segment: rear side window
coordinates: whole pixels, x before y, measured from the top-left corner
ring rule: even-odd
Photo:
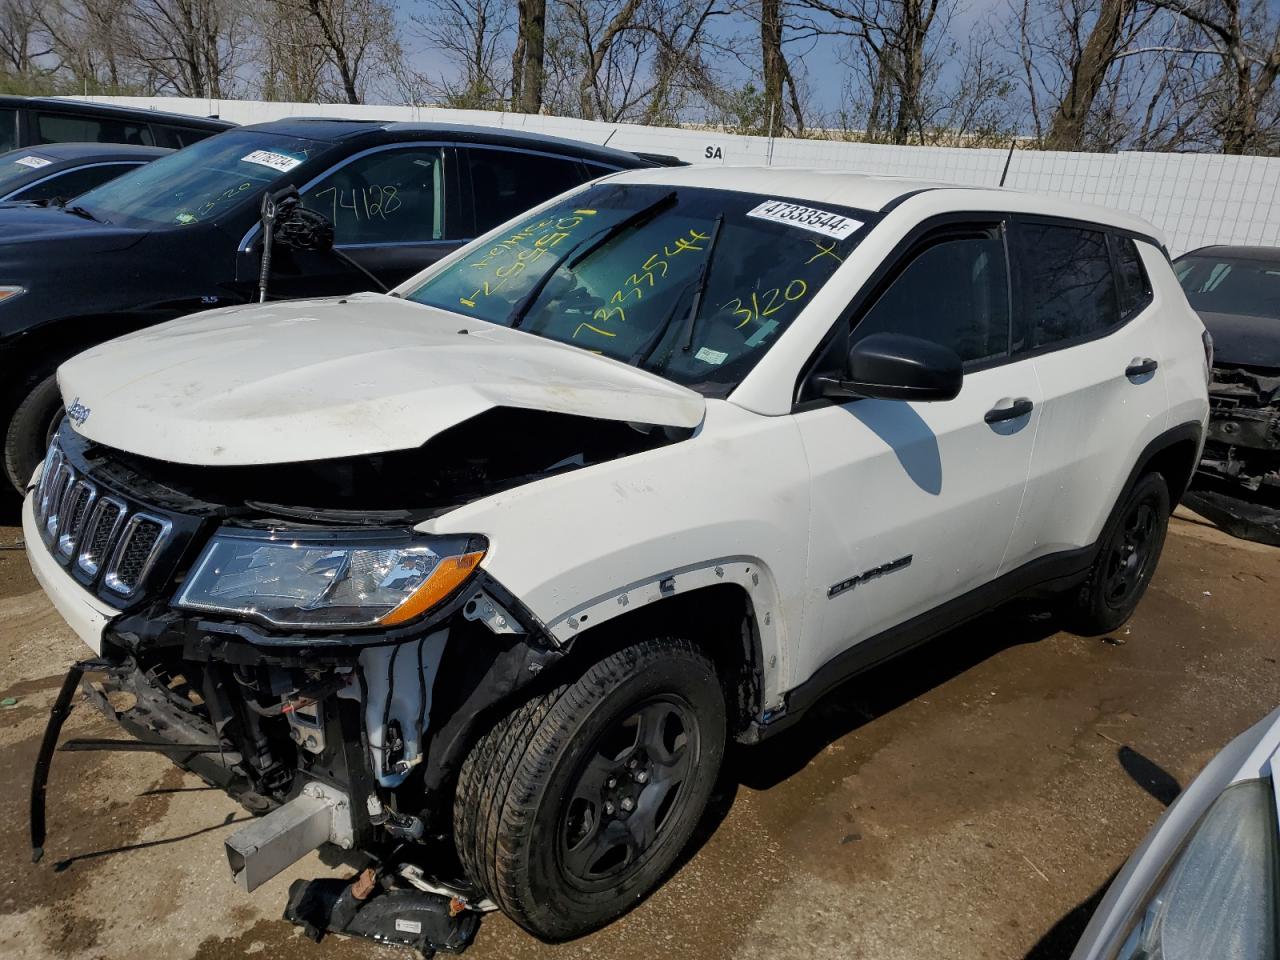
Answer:
[[[106,118],[39,112],[35,114],[36,126],[36,142],[41,143],[86,142],[119,143],[138,145],[154,145],[150,128],[145,124],[130,123]]]
[[[17,110],[9,108],[0,108],[0,153],[15,149],[17,145]]]
[[[942,235],[915,253],[856,325],[852,334],[854,342],[873,333],[889,332],[920,337],[953,348],[966,363],[977,363],[1002,356],[1008,352],[1010,321],[1007,272],[1004,245],[997,229],[970,235]]]
[[[473,191],[476,235],[481,234],[554,196],[583,182],[588,178],[579,163],[575,160],[500,149],[468,148],[462,152],[469,167]]]
[[[1019,224],[1018,241],[1026,330],[1026,347],[1032,350],[1095,336],[1118,324],[1121,318],[1105,233],[1081,228],[1031,223]]]
[[[1128,237],[1112,237],[1116,254],[1117,277],[1120,300],[1120,312],[1123,318],[1127,318],[1147,304],[1151,297],[1151,287],[1134,240]]]

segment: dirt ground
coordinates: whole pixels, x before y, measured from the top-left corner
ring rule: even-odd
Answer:
[[[1028,611],[993,615],[848,685],[831,697],[796,730],[763,747],[736,750],[705,830],[676,876],[623,920],[589,938],[556,947],[539,944],[497,914],[487,918],[469,958],[553,958],[565,960],[674,956],[704,958],[876,958],[1065,958],[1110,878],[1170,800],[1229,739],[1279,704],[1280,549],[1244,544],[1185,518],[1175,521],[1155,582],[1131,624],[1110,638],[1087,640],[1055,632],[1051,621]],[[0,505],[0,697],[16,699],[0,715],[0,955],[29,958],[230,958],[261,952],[276,958],[377,958],[409,954],[363,941],[331,938],[316,947],[278,917],[291,879],[331,873],[314,855],[249,896],[232,886],[222,854],[222,839],[248,816],[236,805],[154,754],[58,754],[50,784],[50,834],[44,863],[29,863],[27,801],[33,759],[62,671],[84,651],[43,598],[28,570],[11,501]],[[66,736],[114,735],[87,705],[73,713]]]

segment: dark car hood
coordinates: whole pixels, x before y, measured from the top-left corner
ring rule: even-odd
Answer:
[[[1280,319],[1234,314],[1229,314],[1200,311],[1200,318],[1214,339],[1214,365],[1241,366],[1260,368],[1280,368]]]
[[[35,242],[46,241],[63,244],[70,242],[102,252],[127,248],[146,236],[146,231],[95,222],[54,207],[19,204],[0,204],[0,247],[26,246]],[[11,258],[0,256],[4,261]]]

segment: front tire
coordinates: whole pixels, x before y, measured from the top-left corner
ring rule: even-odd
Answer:
[[[1115,630],[1130,618],[1146,590],[1155,571],[1166,535],[1171,508],[1167,483],[1161,474],[1149,473],[1142,476],[1105,529],[1098,554],[1084,584],[1068,598],[1063,610],[1063,621],[1068,630],[1083,636],[1098,636]]]
[[[37,466],[44,457],[51,439],[63,417],[63,406],[55,374],[50,374],[31,387],[12,414],[6,431],[4,446],[4,465],[7,479],[20,494],[24,491]]]
[[[454,805],[455,841],[461,862],[472,880],[514,921],[543,940],[564,941],[598,929],[636,905],[667,873],[689,840],[711,794],[723,755],[726,736],[725,699],[713,663],[690,642],[662,637],[626,646],[593,664],[579,678],[527,702],[497,722],[474,747],[462,766]]]

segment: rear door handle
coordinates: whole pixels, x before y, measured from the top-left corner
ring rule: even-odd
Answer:
[[[991,424],[1020,418],[1030,413],[1034,407],[1030,398],[1022,397],[1014,399],[1002,401],[985,413],[984,419],[987,424]]]
[[[1125,371],[1126,378],[1133,379],[1153,373],[1158,369],[1158,362],[1152,358],[1139,358],[1132,359]]]

